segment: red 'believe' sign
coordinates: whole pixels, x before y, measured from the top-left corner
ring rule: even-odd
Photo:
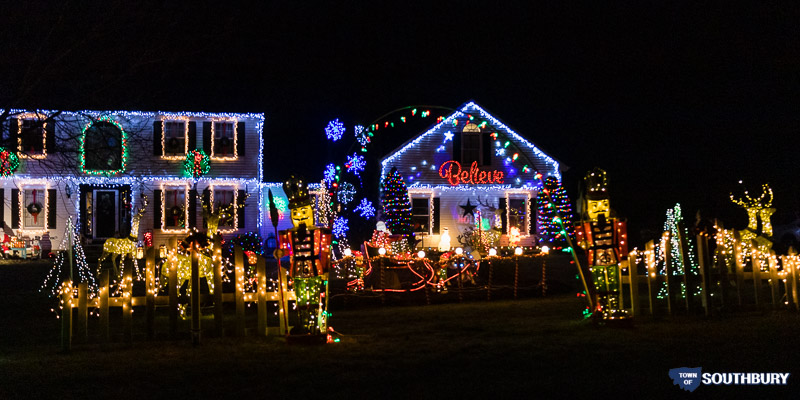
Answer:
[[[469,170],[463,170],[460,163],[454,160],[450,160],[443,163],[439,169],[439,175],[443,178],[448,180],[451,185],[455,186],[462,183],[467,184],[503,184],[504,172],[496,170],[492,171],[483,171],[478,169],[477,162],[473,161]]]

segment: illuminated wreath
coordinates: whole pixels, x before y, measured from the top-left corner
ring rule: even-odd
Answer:
[[[38,215],[42,210],[42,205],[38,203],[32,203],[28,205],[27,204],[26,210],[32,215]]]
[[[187,153],[183,166],[184,172],[184,176],[188,177],[192,177],[196,179],[209,172],[210,168],[210,157],[201,150],[195,149]]]
[[[183,213],[181,207],[179,206],[173,206],[170,210],[170,215],[174,217],[176,216],[180,216]]]
[[[0,146],[0,175],[6,177],[11,175],[15,173],[19,165],[19,159],[16,153],[10,151]]]

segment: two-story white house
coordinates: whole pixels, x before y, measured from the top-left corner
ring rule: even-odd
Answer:
[[[528,246],[535,245],[537,236],[536,199],[544,178],[551,176],[561,179],[560,163],[473,102],[468,102],[428,130],[420,134],[391,153],[381,161],[381,177],[382,181],[394,167],[401,173],[409,189],[412,205],[412,224],[423,239],[421,246],[437,247],[442,232],[447,228],[453,244],[457,245],[456,237],[470,226],[480,225],[482,230],[500,229],[499,246],[509,245],[509,233],[519,231],[519,245]]]
[[[203,228],[202,200],[216,208],[233,203],[244,204],[233,217],[220,222],[220,232],[228,236],[250,231],[258,232],[261,225],[261,187],[264,114],[182,112],[92,111],[70,112],[7,110],[3,114],[3,147],[0,151],[0,215],[6,234],[28,237],[49,237],[55,247],[64,233],[68,217],[72,219],[87,242],[99,243],[110,237],[130,235],[132,211],[139,208],[145,195],[149,201],[139,227],[138,238],[151,237],[156,246],[173,236],[184,237],[192,227]],[[201,150],[210,158],[209,171],[196,179],[184,171],[185,156],[194,149]]]

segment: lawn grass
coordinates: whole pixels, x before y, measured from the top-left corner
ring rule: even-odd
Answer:
[[[0,265],[0,300],[2,304],[0,346],[0,398],[211,398],[254,396],[266,398],[564,398],[679,398],[683,397],[796,398],[800,368],[797,359],[800,316],[789,312],[750,312],[707,319],[694,316],[638,318],[633,329],[599,327],[579,318],[584,302],[572,296],[560,295],[551,297],[413,306],[367,306],[333,311],[332,326],[341,334],[342,342],[318,347],[288,346],[279,337],[205,338],[200,346],[192,347],[188,339],[148,341],[138,336],[132,345],[120,343],[75,345],[71,354],[61,354],[58,345],[59,325],[43,297],[25,287],[32,282],[9,284],[9,270],[20,271],[20,266]],[[791,372],[790,387],[702,386],[690,394],[673,385],[667,370],[678,367],[702,367],[704,372]],[[16,276],[35,275],[26,270]]]

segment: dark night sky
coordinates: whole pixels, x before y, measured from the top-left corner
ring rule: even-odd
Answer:
[[[800,77],[799,9],[771,4],[716,8],[689,2],[636,6],[589,4],[585,7],[535,6],[530,2],[509,2],[501,9],[489,2],[440,4],[404,1],[388,7],[384,2],[336,1],[324,7],[281,1],[258,6],[214,5],[143,7],[111,2],[103,6],[22,4],[3,5],[0,69],[0,105],[37,108],[265,112],[267,120],[267,180],[276,182],[294,170],[316,180],[333,151],[325,147],[323,128],[329,119],[339,118],[348,124],[370,122],[385,112],[408,105],[424,104],[454,107],[472,99],[566,165],[565,183],[572,197],[577,195],[577,180],[594,165],[608,170],[612,188],[612,206],[630,219],[633,237],[641,230],[659,231],[666,208],[680,201],[689,219],[699,207],[735,226],[745,225],[746,216],[726,199],[741,178],[755,190],[765,181],[775,188],[776,224],[791,222],[800,211],[796,163]],[[418,132],[397,130],[385,141],[403,142]]]

